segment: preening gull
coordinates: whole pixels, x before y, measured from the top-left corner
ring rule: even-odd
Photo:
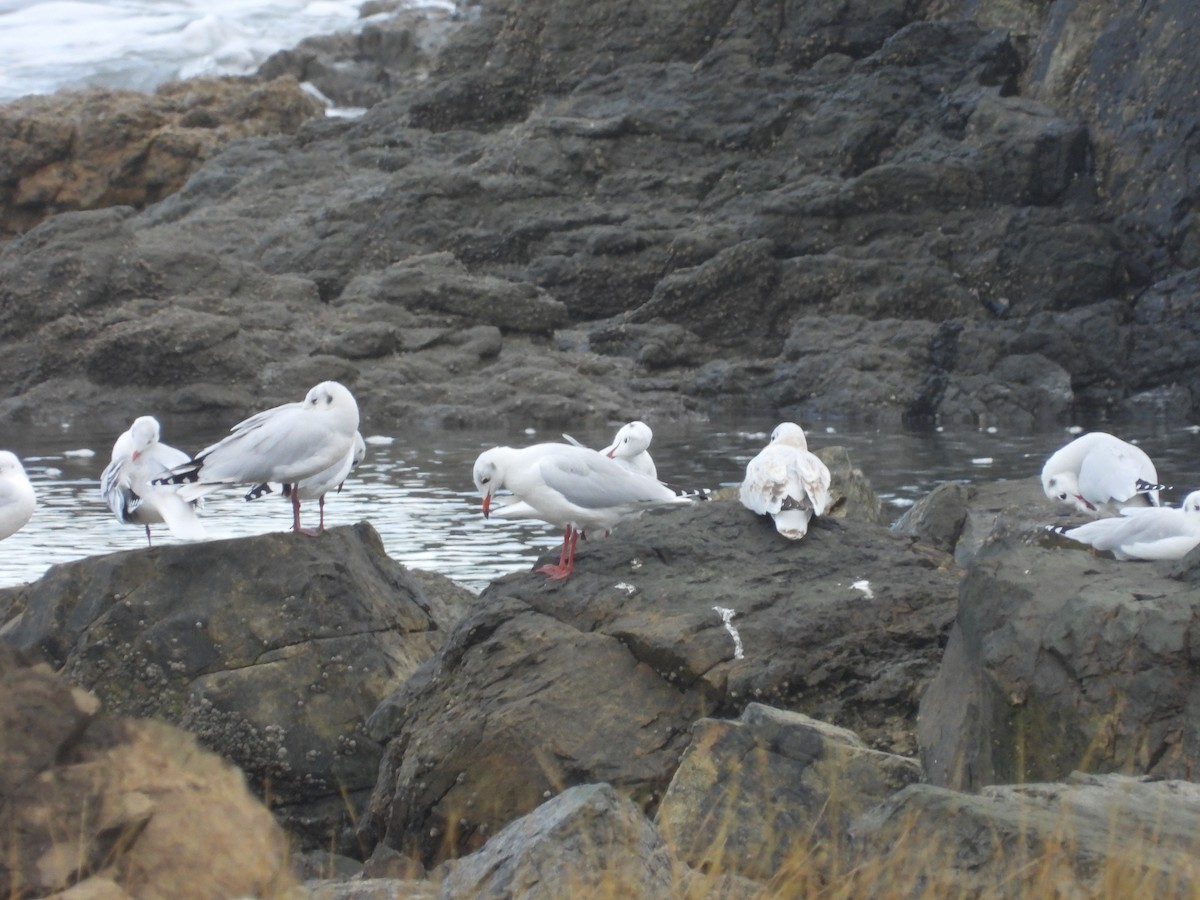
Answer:
[[[772,515],[778,533],[792,540],[804,538],[813,515],[822,516],[831,504],[830,486],[831,476],[825,464],[808,450],[805,433],[797,423],[784,422],[772,432],[770,443],[747,464],[745,478],[739,488],[739,499],[744,506],[759,515]]]
[[[486,518],[491,514],[493,498],[497,491],[508,488],[519,502],[527,503],[536,517],[565,530],[559,564],[544,566],[537,570],[555,579],[565,579],[573,569],[576,543],[581,536],[608,534],[619,522],[639,516],[648,509],[689,503],[703,492],[676,490],[593,450],[568,444],[542,443],[523,448],[497,447],[483,452],[475,462],[473,473],[475,486],[483,496],[482,510]]]
[[[182,498],[176,485],[153,483],[154,479],[168,477],[174,468],[189,461],[188,454],[160,441],[161,425],[153,416],[141,416],[115,440],[110,462],[103,471],[100,481],[101,495],[120,523],[144,526],[148,547],[151,543],[151,524],[165,523],[171,532],[178,537],[190,540],[202,539],[205,535],[204,526],[197,516],[194,507],[199,501],[189,501]]]
[[[285,404],[259,413],[234,426],[227,437],[197,454],[194,459],[173,469],[169,478],[155,480],[183,484],[179,494],[185,499],[194,499],[228,485],[247,483],[253,485],[274,482],[292,486],[293,531],[312,534],[300,526],[300,494],[293,486],[310,479],[351,464],[359,422],[358,406],[351,392],[338,382],[327,381],[312,387],[303,401]]]
[[[36,506],[36,496],[33,488],[18,457],[12,452],[5,450],[0,452],[0,540],[7,538],[22,528],[31,518]]]
[[[1180,508],[1160,507],[1126,507],[1120,516],[1097,519],[1077,527],[1048,526],[1048,529],[1072,540],[1090,545],[1095,551],[1111,551],[1118,560],[1173,560],[1182,558],[1200,543],[1200,491],[1195,491],[1186,496]]]
[[[1124,505],[1160,506],[1159,494],[1166,486],[1158,483],[1156,468],[1149,456],[1138,447],[1105,432],[1089,432],[1075,439],[1051,455],[1045,462],[1041,475],[1043,489],[1047,497],[1069,505],[1079,511],[1094,515],[1115,515]]]
[[[632,421],[623,426],[617,431],[612,443],[599,452],[637,471],[657,479],[657,469],[648,451],[653,438],[653,432],[644,421]]]
[[[341,491],[345,478],[366,458],[366,443],[359,432],[356,431],[354,443],[349,454],[321,473],[302,480],[294,486],[285,483],[280,487],[283,497],[290,498],[295,494],[302,501],[317,499],[320,510],[318,532],[324,531],[324,510],[326,494],[331,490]],[[262,483],[251,489],[244,497],[249,502],[273,491],[269,483]]]

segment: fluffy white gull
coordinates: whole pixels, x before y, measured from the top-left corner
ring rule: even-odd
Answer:
[[[565,529],[559,564],[544,566],[537,570],[555,579],[565,579],[573,570],[576,544],[579,538],[597,534],[608,534],[619,522],[639,516],[649,509],[687,503],[701,496],[702,492],[676,490],[588,448],[568,444],[542,443],[523,448],[495,447],[482,453],[475,462],[472,476],[476,487],[483,497],[482,509],[485,517],[490,516],[495,492],[506,489],[532,509],[537,518]]]
[[[354,443],[348,455],[327,469],[309,478],[301,480],[294,486],[287,484],[281,485],[281,494],[286,498],[291,498],[293,494],[298,495],[300,501],[317,499],[320,510],[318,532],[324,531],[324,510],[326,494],[331,490],[340,492],[347,476],[366,458],[366,444],[360,433],[356,432]],[[251,489],[244,497],[249,502],[273,491],[269,483],[262,483]]]
[[[745,478],[739,488],[739,498],[742,504],[756,514],[772,516],[778,532],[789,539],[796,540],[804,538],[813,515],[824,515],[831,503],[830,487],[831,477],[828,469],[822,461],[808,450],[806,436],[798,423],[784,422],[772,432],[770,443],[747,464]]]
[[[617,432],[612,443],[599,452],[635,470],[657,479],[657,469],[648,451],[653,438],[653,432],[647,424],[641,421],[632,421],[621,427]]]
[[[1125,505],[1159,506],[1159,492],[1166,487],[1159,483],[1155,467],[1149,456],[1138,447],[1105,432],[1090,432],[1075,439],[1051,455],[1044,464],[1041,477],[1044,492],[1049,499],[1064,503],[1079,511],[1094,515],[1114,515]]]
[[[165,523],[174,535],[191,541],[205,537],[204,528],[193,508],[198,501],[190,502],[179,497],[179,486],[152,483],[155,478],[169,477],[172,469],[189,461],[188,454],[160,441],[160,424],[153,416],[140,416],[114,443],[110,462],[103,471],[100,481],[101,495],[120,523],[144,526],[148,547],[151,543],[151,524]]]
[[[31,518],[36,506],[36,498],[34,490],[19,459],[13,452],[0,450],[0,540],[7,538],[22,528]]]
[[[351,392],[338,382],[327,381],[312,387],[303,401],[286,404],[261,412],[234,426],[227,437],[197,454],[190,462],[174,468],[167,482],[184,484],[179,493],[185,499],[193,499],[228,485],[247,483],[254,485],[272,482],[293,486],[344,464],[349,467],[359,426],[358,406]],[[300,493],[292,488],[293,531],[313,534],[300,526]]]
[[[1181,508],[1159,507],[1129,507],[1124,509],[1121,516],[1097,519],[1077,527],[1059,526],[1048,526],[1048,529],[1072,540],[1090,545],[1095,551],[1111,551],[1118,560],[1179,560],[1200,543],[1200,491],[1194,491],[1185,498]]]

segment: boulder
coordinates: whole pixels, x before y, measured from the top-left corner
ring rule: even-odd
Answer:
[[[263,804],[248,791],[243,776],[235,767],[197,746],[193,736],[163,722],[106,716],[95,696],[65,683],[44,664],[34,664],[0,641],[0,805],[6,821],[6,849],[0,860],[0,890],[8,897],[50,896],[123,898],[180,896],[283,896],[296,884],[288,872],[288,841]]]
[[[607,541],[581,543],[573,576],[556,584],[533,572],[494,581],[433,657],[371,715],[368,734],[388,747],[362,834],[364,847],[383,843],[428,864],[474,851],[499,829],[570,785],[604,781],[653,813],[692,740],[691,726],[698,718],[739,716],[748,703],[759,701],[857,730],[872,749],[911,753],[916,705],[939,661],[957,590],[957,574],[947,555],[909,549],[909,543],[870,521],[824,519],[799,543],[779,537],[768,517],[757,517],[733,501],[715,500],[625,523]]]
[[[155,717],[193,731],[203,745],[240,766],[303,846],[359,850],[344,843],[343,829],[374,784],[382,748],[363,731],[365,718],[442,642],[453,600],[431,603],[415,577],[388,557],[376,532],[366,523],[330,530],[316,540],[288,533],[121,552],[52,567],[40,581],[0,592],[0,639],[41,657],[73,683],[95,692],[111,713]]]
[[[962,580],[955,623],[937,677],[921,700],[918,732],[922,765],[931,784],[974,790],[986,785],[1061,780],[1075,770],[1189,778],[1200,762],[1194,705],[1200,689],[1195,683],[1192,633],[1198,628],[1194,586],[1189,575],[1200,563],[1195,552],[1182,563],[1120,562],[1092,554],[1087,547],[1048,534],[1043,526],[1056,520],[1044,501],[1026,507],[1001,503]],[[1044,512],[1040,524],[1029,520]]]
[[[849,823],[859,814],[921,778],[920,765],[912,759],[870,749],[854,733],[804,716],[750,703],[736,721],[701,719],[692,726],[692,740],[657,810],[655,821],[677,856],[696,870],[734,873],[760,881],[769,881],[790,864],[812,856],[834,861],[846,853]]]
[[[965,794],[923,783],[908,786],[851,824],[856,868],[849,877],[850,891],[874,894],[884,882],[893,890],[910,885],[939,896],[1186,896],[1195,891],[1200,872],[1195,856],[1195,838],[1200,821],[1200,786],[1190,782],[1076,773],[1061,783],[1036,783],[987,787],[978,794]]]
[[[322,106],[301,90],[295,79],[208,78],[166,84],[153,94],[97,88],[26,97],[0,107],[0,220],[0,237],[23,232],[53,213],[116,206],[144,207],[174,192],[220,146],[237,137],[293,132],[306,120],[322,114]]]

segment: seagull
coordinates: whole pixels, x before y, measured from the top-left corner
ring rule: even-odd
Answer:
[[[282,496],[290,498],[295,492],[301,501],[317,499],[319,504],[320,516],[318,532],[324,532],[324,514],[325,496],[331,490],[341,491],[345,478],[362,462],[366,454],[366,444],[360,433],[356,431],[354,443],[348,455],[324,471],[299,482],[294,486],[284,483],[281,490]],[[251,489],[245,496],[246,501],[254,500],[272,491],[270,484],[264,482]]]
[[[1159,483],[1155,466],[1147,454],[1138,447],[1105,432],[1090,432],[1075,439],[1051,455],[1045,462],[1041,475],[1043,489],[1047,497],[1067,504],[1079,511],[1095,515],[1103,514],[1114,515],[1123,507],[1133,505],[1160,506],[1159,492],[1167,487]]]
[[[641,421],[632,421],[621,427],[617,432],[611,444],[599,452],[637,471],[657,479],[656,467],[648,451],[649,446],[653,438],[653,432],[647,424]]]
[[[185,499],[194,499],[228,485],[247,483],[254,485],[271,482],[289,485],[293,509],[293,532],[317,534],[300,526],[300,492],[294,489],[297,484],[346,466],[341,478],[349,471],[359,424],[359,409],[351,392],[338,382],[326,381],[312,387],[303,401],[285,404],[256,414],[234,426],[227,437],[197,454],[192,460],[173,468],[170,476],[154,482],[183,484],[179,494]]]
[[[1200,491],[1195,491],[1186,496],[1180,508],[1162,507],[1127,507],[1121,510],[1122,516],[1101,518],[1076,527],[1060,526],[1047,526],[1048,530],[1078,542],[1091,545],[1094,551],[1111,551],[1117,560],[1174,560],[1182,558],[1200,543]]]
[[[0,540],[7,538],[22,528],[31,518],[36,506],[36,496],[33,488],[18,457],[12,452],[5,450],[0,452]]]
[[[698,491],[683,491],[666,486],[655,479],[626,467],[594,450],[568,444],[542,443],[523,448],[496,447],[483,452],[475,462],[473,473],[474,484],[483,497],[482,509],[485,517],[489,517],[495,492],[507,488],[521,502],[528,504],[536,517],[565,530],[559,564],[543,566],[537,570],[555,580],[566,579],[573,570],[576,544],[579,538],[596,533],[608,534],[620,522],[637,517],[649,509],[689,503],[706,495]]]
[[[165,523],[173,534],[184,539],[195,540],[205,537],[204,528],[193,508],[201,501],[187,501],[179,496],[179,488],[170,485],[152,484],[153,479],[170,475],[171,469],[189,461],[187,453],[160,442],[161,424],[152,416],[140,416],[114,443],[110,462],[101,474],[100,489],[105,501],[120,523],[144,525],[147,544],[152,545],[150,524]]]
[[[827,467],[818,457],[808,451],[805,433],[797,423],[783,422],[773,431],[769,445],[748,462],[745,478],[739,488],[739,499],[746,508],[759,515],[771,515],[778,532],[789,539],[798,540],[806,535],[811,517],[825,514],[831,503],[830,487],[831,476]]]

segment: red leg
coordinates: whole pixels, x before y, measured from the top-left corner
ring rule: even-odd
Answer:
[[[300,501],[296,485],[292,485],[291,492],[291,496],[293,508],[293,531],[297,533],[302,533],[310,536],[314,536],[320,532],[302,528],[300,524]]]
[[[563,546],[560,555],[559,565],[547,565],[535,570],[546,575],[553,580],[562,580],[569,576],[573,569],[576,544],[581,534],[571,526],[567,526],[564,536]]]

